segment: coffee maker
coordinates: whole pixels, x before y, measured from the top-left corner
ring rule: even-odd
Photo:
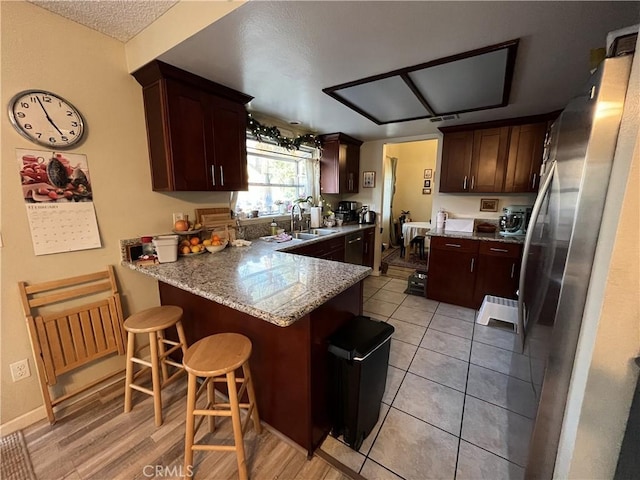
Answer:
[[[500,218],[499,224],[500,226],[500,234],[506,236],[525,235],[531,214],[532,210],[531,206],[515,205],[510,206],[503,207],[503,214]]]
[[[336,218],[342,218],[343,222],[345,223],[358,221],[358,206],[357,202],[345,201],[339,201],[336,213]]]

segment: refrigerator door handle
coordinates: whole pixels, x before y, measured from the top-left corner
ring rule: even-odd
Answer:
[[[526,334],[524,322],[524,307],[525,283],[527,259],[529,253],[535,225],[541,209],[545,197],[549,189],[557,167],[556,161],[554,160],[540,189],[533,206],[523,248],[522,259],[519,280],[518,311],[518,333],[520,340],[521,352],[524,351],[524,343]]]

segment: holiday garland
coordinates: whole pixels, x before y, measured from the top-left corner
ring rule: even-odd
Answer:
[[[263,137],[269,138],[275,141],[278,146],[285,148],[288,150],[299,150],[301,145],[306,145],[318,148],[321,148],[321,142],[315,135],[311,134],[302,135],[292,138],[283,136],[277,127],[273,126],[266,126],[262,124],[257,120],[253,118],[251,114],[247,112],[247,128],[261,143]]]

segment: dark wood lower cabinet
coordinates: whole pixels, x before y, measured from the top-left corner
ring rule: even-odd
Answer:
[[[432,237],[428,271],[427,288],[427,298],[447,303],[474,308],[474,292],[476,277],[476,269],[478,242],[473,240],[460,239],[443,237]]]
[[[160,298],[163,305],[178,305],[184,309],[183,323],[189,345],[206,336],[224,332],[235,332],[246,336],[253,342],[250,364],[253,374],[259,412],[262,420],[304,448],[311,454],[321,443],[331,429],[329,413],[329,366],[328,339],[337,329],[362,312],[362,281],[349,288],[288,327],[281,327],[166,284],[159,281]]]
[[[491,241],[483,241],[442,237],[432,237],[426,291],[427,298],[475,309],[479,309],[486,294],[515,299],[518,288],[522,248],[520,244]]]
[[[478,261],[478,266],[474,297],[475,309],[480,307],[485,295],[492,295],[512,299],[517,299],[517,291],[519,287],[519,277],[522,246],[517,244],[509,244],[494,242],[481,242]]]

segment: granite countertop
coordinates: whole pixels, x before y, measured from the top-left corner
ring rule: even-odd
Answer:
[[[354,231],[371,228],[375,225],[350,225],[332,228],[336,233],[305,241],[295,240],[278,243],[255,239],[249,247],[227,247],[222,252],[179,257],[177,262],[141,266],[126,260],[122,260],[122,265],[168,284],[282,327],[288,326],[348,288],[367,277],[373,270],[368,267],[286,253],[298,246],[311,244],[345,235]]]
[[[466,232],[446,231],[442,229],[432,229],[425,234],[428,236],[433,236],[453,238],[458,238],[475,240],[486,241],[494,241],[508,243],[514,243],[523,244],[525,239],[525,235],[509,236],[503,236],[497,231],[493,233]]]

